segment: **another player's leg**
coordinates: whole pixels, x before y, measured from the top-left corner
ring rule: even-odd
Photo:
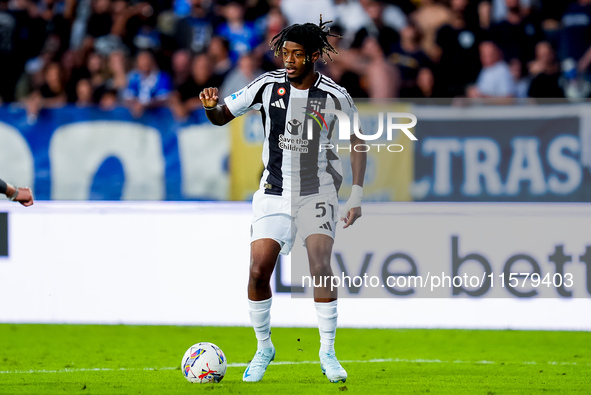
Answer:
[[[319,353],[322,371],[331,382],[344,382],[347,378],[347,373],[337,360],[334,347],[337,325],[337,290],[331,288],[329,280],[326,287],[314,287],[314,294],[315,306],[317,312],[321,346]],[[333,273],[330,264],[333,242],[333,238],[323,234],[312,234],[306,238],[306,246],[309,258],[311,275],[316,278],[324,278],[332,277]],[[325,282],[314,282],[317,284]]]
[[[281,248],[278,242],[272,239],[260,239],[251,242],[251,256],[250,273],[248,286],[249,312],[250,317],[257,339],[257,351],[243,375],[243,381],[252,382],[256,382],[262,380],[264,374],[270,362],[274,359],[275,353],[275,349],[271,340],[270,323],[270,312],[272,301],[272,294],[270,286],[270,279],[273,271]]]

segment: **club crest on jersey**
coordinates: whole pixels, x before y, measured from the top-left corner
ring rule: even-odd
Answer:
[[[281,96],[285,95],[286,91],[286,89],[282,87],[280,87],[279,89],[278,87],[277,94]]]
[[[308,104],[309,106],[308,110],[309,109],[311,109],[315,111],[320,111],[322,107],[323,101],[324,100],[315,99],[311,99]]]
[[[295,135],[299,135],[302,128],[302,124],[299,120],[295,119],[293,119],[288,122],[287,126],[287,130],[290,134]]]
[[[309,116],[314,119],[319,126],[321,131],[323,127],[324,126],[328,131],[328,126],[325,119],[324,118],[318,111],[311,107],[305,109],[305,114]],[[308,139],[312,139],[311,133],[312,129],[310,126],[308,129]]]

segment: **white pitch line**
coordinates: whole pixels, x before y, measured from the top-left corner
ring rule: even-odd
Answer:
[[[0,371],[0,374],[22,374],[45,373],[66,373],[89,372],[104,372],[127,371],[145,371],[176,370],[180,367],[152,367],[150,368],[67,368],[56,370],[32,370]],[[351,364],[354,363],[386,363],[390,362],[397,363],[434,363],[449,364],[447,363],[462,364],[493,365],[500,363],[493,361],[484,360],[478,361],[470,361],[456,360],[450,361],[435,359],[410,359],[386,358],[384,359],[356,360],[340,360],[341,363]],[[520,365],[537,365],[541,366],[545,365],[576,366],[591,366],[591,363],[563,362],[552,361],[543,363],[532,361],[525,361],[517,364]],[[319,361],[276,361],[271,363],[273,365],[300,365],[319,364]],[[231,368],[238,367],[246,367],[249,363],[228,363],[227,366]]]

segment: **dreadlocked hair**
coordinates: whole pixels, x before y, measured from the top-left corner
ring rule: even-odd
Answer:
[[[326,64],[324,57],[325,53],[331,61],[333,60],[329,53],[339,54],[338,52],[328,41],[328,37],[340,37],[342,36],[330,33],[330,29],[327,25],[333,21],[322,22],[322,14],[320,14],[320,21],[318,25],[312,23],[296,24],[289,26],[285,28],[271,39],[269,44],[274,52],[274,56],[279,56],[284,43],[288,40],[303,45],[306,52],[306,60],[311,62],[311,55],[317,51],[320,51],[320,59]]]

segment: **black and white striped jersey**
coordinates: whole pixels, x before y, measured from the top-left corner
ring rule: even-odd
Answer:
[[[342,181],[342,167],[336,149],[337,143],[331,141],[338,138],[338,120],[336,115],[322,112],[326,109],[337,109],[348,115],[353,125],[353,113],[357,111],[353,102],[346,90],[321,73],[314,85],[309,90],[300,90],[290,86],[285,69],[263,74],[243,89],[225,98],[225,103],[232,114],[237,117],[251,110],[258,110],[261,114],[265,135],[262,157],[264,168],[260,186],[266,194],[295,197],[338,191]],[[349,141],[339,143],[349,146]]]

